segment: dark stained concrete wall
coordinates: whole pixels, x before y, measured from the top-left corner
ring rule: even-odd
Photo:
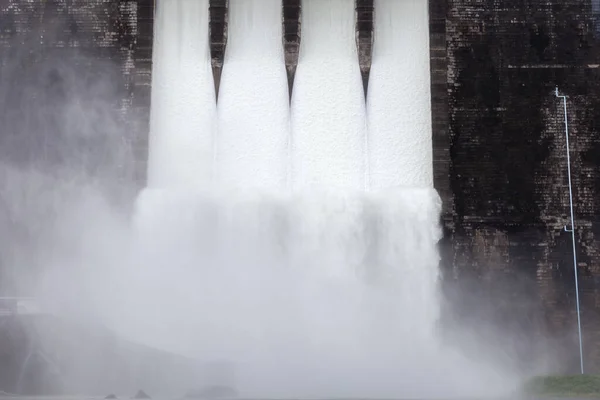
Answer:
[[[534,347],[544,337],[552,338],[551,351],[557,353],[566,369],[574,370],[578,365],[573,264],[570,234],[562,230],[569,222],[566,152],[562,105],[554,95],[555,85],[568,97],[577,245],[586,366],[597,372],[600,365],[600,265],[599,250],[600,107],[600,45],[595,14],[589,0],[505,0],[501,1],[431,0],[432,62],[435,173],[436,185],[445,202],[443,219],[446,235],[442,244],[445,290],[451,301],[452,319],[465,323],[491,322],[508,337],[518,334],[523,345],[518,351],[529,356],[532,352],[549,350]],[[442,23],[445,31],[446,58],[440,57]],[[441,82],[446,61],[446,95]]]
[[[215,87],[216,98],[218,99],[220,80],[224,62],[228,33],[228,0],[211,0],[209,3],[209,33],[211,60],[211,65]]]
[[[283,18],[283,42],[285,58],[285,62],[288,81],[288,90],[291,101],[294,80],[299,58],[299,52],[301,36],[301,0],[282,0]]]

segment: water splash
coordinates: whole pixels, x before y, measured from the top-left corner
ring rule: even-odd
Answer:
[[[375,378],[368,371],[415,377],[430,370],[431,355],[439,350],[434,329],[439,307],[436,292],[438,255],[435,246],[441,234],[437,222],[440,203],[435,190],[396,190],[377,194],[361,192],[336,191],[288,194],[257,192],[202,193],[166,191],[146,191],[140,201],[136,220],[137,242],[132,268],[126,272],[128,280],[137,282],[127,297],[134,300],[122,304],[123,312],[131,317],[141,305],[157,316],[156,324],[129,319],[128,335],[158,347],[207,360],[225,358],[237,363],[240,391],[253,394],[304,395],[363,395],[407,393],[406,382]]]
[[[118,270],[121,282],[135,282],[119,294],[119,315],[112,320],[123,335],[163,349],[207,360],[226,359],[236,364],[239,389],[245,396],[439,397],[463,394],[470,378],[462,369],[474,365],[442,346],[436,331],[439,308],[437,285],[440,199],[431,186],[431,151],[428,94],[424,88],[428,82],[426,1],[379,2],[378,35],[371,75],[368,138],[366,108],[355,42],[353,0],[303,0],[303,39],[290,109],[282,50],[279,0],[237,0],[230,2],[230,41],[224,65],[218,109],[218,131],[202,130],[218,136],[217,163],[190,171],[186,181],[175,173],[155,173],[159,178],[138,197],[132,244],[125,265]],[[180,120],[158,110],[153,120],[165,133],[151,143],[151,152],[165,155],[153,158],[151,170],[188,171],[193,152],[205,164],[208,145],[187,147],[181,135],[168,136],[169,129],[193,133],[210,126],[213,105],[207,105],[201,120]],[[184,100],[190,85],[184,77],[156,67],[155,74],[169,74],[155,79],[173,82],[168,90],[154,90],[153,112],[166,98]],[[179,15],[160,17],[157,31],[174,29],[186,7],[201,7],[183,0]],[[491,370],[478,373],[478,387],[490,388],[497,378]],[[157,59],[169,57],[175,72],[184,67],[187,56],[159,53]],[[192,177],[216,167],[219,172],[214,186]],[[394,17],[406,22],[400,29],[385,19]],[[213,88],[202,80],[204,95],[212,98]],[[209,76],[206,58],[199,60],[204,76]],[[183,24],[188,38],[198,27]],[[199,101],[184,105],[183,110],[200,107]],[[393,50],[398,42],[409,56]],[[364,190],[369,177],[373,182],[372,190]],[[158,32],[157,38],[167,38],[167,34]],[[174,149],[168,155],[161,146]]]

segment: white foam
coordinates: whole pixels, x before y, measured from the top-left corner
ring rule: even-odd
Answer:
[[[284,188],[287,183],[289,124],[288,92],[282,42],[281,0],[245,0],[230,2],[228,43],[221,83],[218,106],[219,126],[217,153],[219,183],[226,188]]]
[[[206,185],[211,182],[213,171],[213,144],[216,110],[213,79],[210,64],[208,38],[208,0],[162,0],[157,3],[154,33],[152,87],[152,101],[149,142],[148,183],[149,187],[164,187]]]
[[[207,360],[215,358],[232,360],[237,366],[238,387],[245,395],[320,396],[403,395],[426,394],[425,384],[413,385],[413,380],[432,372],[430,363],[440,350],[434,329],[439,307],[436,292],[438,255],[435,245],[440,236],[438,223],[439,199],[434,190],[406,190],[377,193],[334,191],[289,194],[278,192],[217,192],[146,190],[138,203],[136,266],[128,279],[134,282],[121,306],[125,320],[123,333],[150,345]],[[136,313],[141,305],[152,312],[152,319]]]
[[[302,36],[299,61],[294,85],[291,111],[292,119],[292,144],[293,186],[299,190],[312,186],[360,189],[364,187],[364,162],[366,123],[364,98],[355,42],[354,23],[354,0],[304,0],[302,6]]]
[[[367,103],[369,132],[369,156],[370,184],[373,189],[403,186],[416,187],[433,187],[431,104],[430,93],[428,2],[424,0],[375,0],[375,40]]]
[[[202,126],[210,126],[214,103],[198,101],[212,94],[212,82],[201,77],[204,93],[164,74],[195,70],[186,63],[197,62],[202,72],[208,64],[205,54],[198,56],[192,46],[178,46],[201,31],[182,14],[184,7],[205,17],[206,7],[183,0],[171,9],[172,14],[158,17],[157,39],[174,41],[172,48],[158,42],[156,82],[179,82],[167,88],[153,88],[152,186],[179,186],[145,190],[138,200],[134,222],[134,238],[127,265],[119,267],[119,313],[113,322],[122,334],[152,346],[205,360],[226,359],[235,364],[238,388],[245,397],[405,397],[438,397],[454,395],[474,378],[461,369],[468,367],[470,372],[481,369],[443,347],[435,333],[439,307],[437,284],[440,199],[431,186],[431,139],[426,1],[395,0],[377,2],[377,33],[369,109],[371,130],[369,154],[366,148],[366,108],[355,43],[354,0],[303,0],[302,40],[291,109],[291,136],[292,190],[287,190],[289,115],[287,86],[281,40],[281,0],[230,0],[229,36],[218,106],[217,185],[211,188],[196,177],[209,175],[211,141]],[[487,390],[495,375],[486,371],[477,376],[478,385]],[[372,164],[372,190],[365,190],[366,154]],[[180,101],[185,120],[173,117],[176,102]],[[188,25],[175,29],[176,22],[188,21]]]

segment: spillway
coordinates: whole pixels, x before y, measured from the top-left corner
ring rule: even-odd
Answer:
[[[229,8],[229,30],[225,64],[222,74],[218,107],[218,122],[217,156],[219,184],[225,188],[247,188],[282,189],[287,185],[288,173],[289,110],[287,82],[282,43],[281,0],[245,0],[231,2]]]
[[[240,390],[248,397],[427,397],[450,396],[458,384],[465,360],[445,353],[435,333],[439,309],[437,289],[440,200],[431,186],[431,129],[429,119],[426,1],[378,1],[375,56],[366,106],[355,41],[353,0],[304,0],[300,56],[290,104],[281,41],[281,3],[277,0],[230,0],[229,37],[217,104],[210,74],[206,43],[206,0],[162,0],[157,10],[149,187],[139,196],[134,223],[134,241],[128,266],[120,271],[125,282],[135,282],[121,298],[121,332],[146,344],[205,360],[228,359],[237,365]]]
[[[369,167],[371,187],[375,189],[391,187],[433,187],[433,178],[429,57],[428,2],[423,0],[375,0],[375,36],[367,102],[369,134]]]
[[[208,34],[208,0],[164,0],[157,2],[153,54],[152,87],[148,166],[148,186],[153,188],[172,187],[205,186],[212,182],[214,170],[214,135],[216,127],[216,109],[212,75],[210,65]]]
[[[355,41],[353,0],[303,0],[302,40],[291,105],[293,182],[294,188],[321,187],[362,190],[365,185],[365,160],[366,116],[364,97]]]

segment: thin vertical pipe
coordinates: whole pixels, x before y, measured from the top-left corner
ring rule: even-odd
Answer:
[[[564,120],[567,158],[568,182],[570,207],[571,227],[569,230],[565,225],[564,230],[571,233],[572,239],[573,261],[575,284],[577,318],[579,342],[580,366],[581,374],[584,374],[583,351],[582,336],[579,293],[578,274],[575,233],[573,199],[572,189],[571,170],[570,155],[569,136],[569,130],[567,110],[567,95],[559,95],[558,86],[555,92],[555,96],[562,99],[563,103]]]

